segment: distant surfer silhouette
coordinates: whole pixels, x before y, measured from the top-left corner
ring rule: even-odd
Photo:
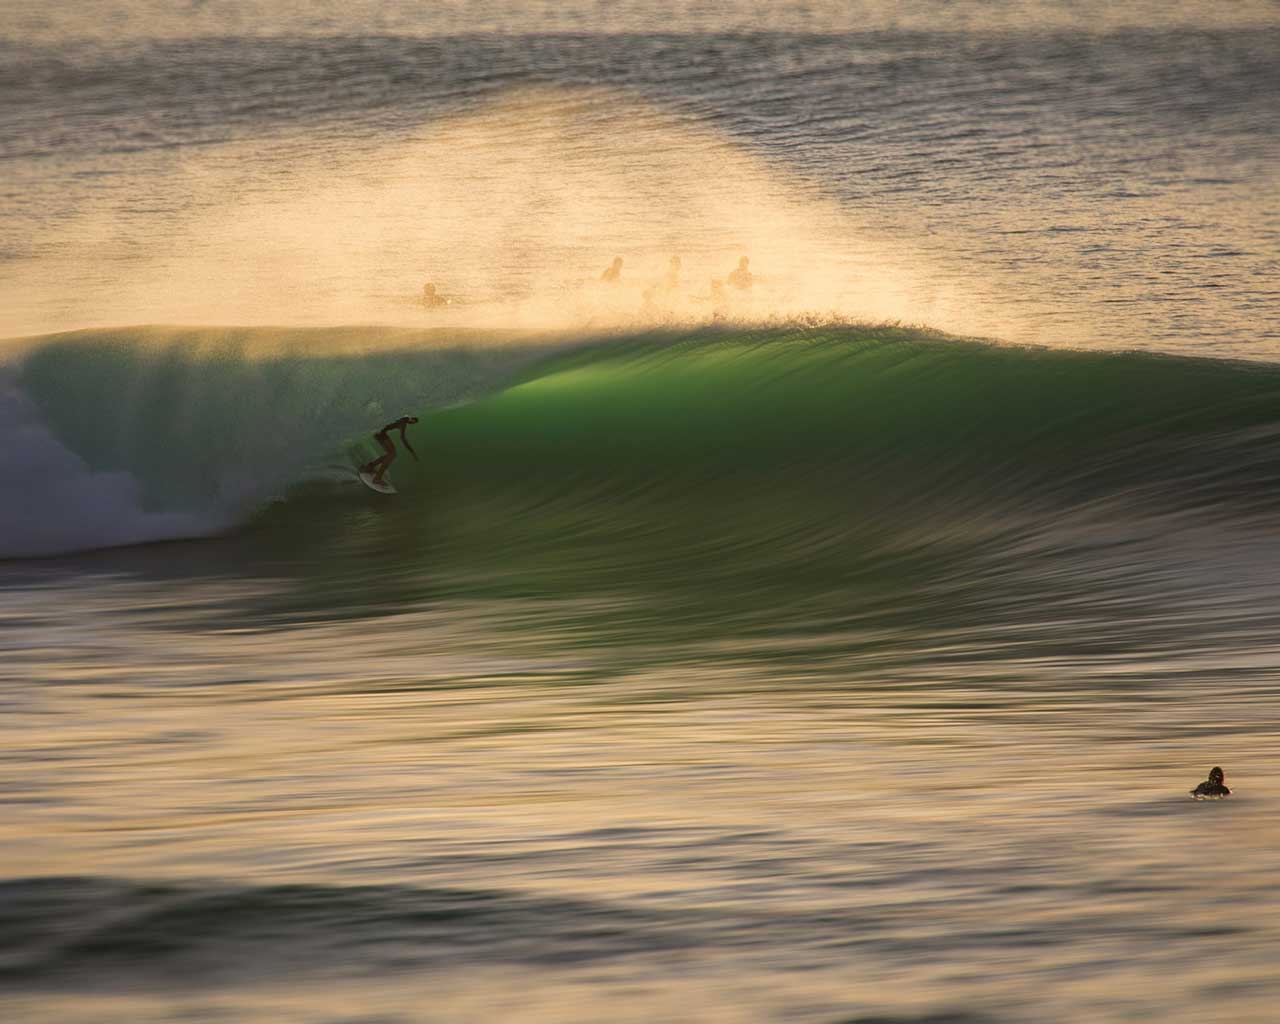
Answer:
[[[423,306],[429,309],[441,307],[448,304],[449,300],[438,294],[435,283],[430,282],[426,282],[423,287],[422,302]]]
[[[602,274],[600,280],[605,283],[616,284],[620,282],[623,259],[619,256],[615,256],[611,265]]]
[[[398,455],[393,441],[389,435],[392,431],[399,430],[401,444],[412,454],[416,461],[420,461],[408,441],[405,433],[407,426],[418,422],[418,417],[404,416],[384,426],[372,436],[384,450],[384,454],[361,466],[360,472],[370,474],[375,484],[382,486],[387,469]]]
[[[749,268],[749,258],[743,255],[739,261],[737,268],[728,275],[728,283],[737,290],[746,291],[751,289],[754,277]]]
[[[1231,795],[1231,791],[1225,784],[1224,772],[1220,767],[1216,766],[1210,769],[1207,781],[1201,783],[1189,794],[1196,799],[1213,798],[1219,798]]]

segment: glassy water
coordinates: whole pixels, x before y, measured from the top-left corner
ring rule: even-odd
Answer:
[[[183,12],[143,5],[8,15],[0,106],[4,307],[12,320],[0,384],[0,731],[0,1010],[21,1022],[818,1021],[1269,1021],[1278,992],[1273,797],[1280,783],[1276,468],[1276,23],[1271,9],[1024,8],[812,8],[806,19],[727,5],[689,10],[669,25],[642,4],[619,4],[603,34],[593,8],[445,10],[431,23],[404,7],[283,8],[266,20],[234,3]],[[388,499],[352,479],[376,427],[406,412],[420,416]],[[1231,799],[1196,803],[1187,794],[1217,764]],[[711,290],[745,254],[757,276],[751,291]],[[414,303],[425,276],[456,302],[432,313]],[[1048,348],[967,341],[885,318]],[[619,287],[596,280],[616,253],[626,260]]]

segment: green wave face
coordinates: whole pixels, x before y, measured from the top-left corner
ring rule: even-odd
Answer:
[[[742,330],[728,328],[615,337],[566,350],[563,342],[378,333],[376,349],[368,332],[270,332],[273,350],[249,354],[261,338],[208,331],[79,336],[45,341],[24,361],[19,379],[57,436],[94,471],[127,471],[139,479],[145,507],[152,510],[259,509],[247,531],[304,558],[352,557],[357,565],[392,576],[419,561],[511,579],[518,568],[550,583],[798,572],[837,574],[896,562],[922,551],[1011,544],[1182,515],[1246,517],[1271,510],[1279,493],[1269,438],[1280,413],[1280,375],[1268,368],[1129,354],[1099,354],[1001,347],[904,330],[833,326]],[[390,472],[401,493],[391,500],[324,471],[369,457],[371,431],[404,411],[423,415],[410,434],[422,461],[402,453]]]
[[[605,343],[542,362],[521,383],[475,403],[431,414],[414,430],[421,463],[401,455],[391,472],[402,494],[395,503],[360,494],[335,507],[320,491],[303,489],[257,524],[309,546],[307,526],[319,518],[342,538],[335,546],[387,578],[406,574],[406,564],[464,571],[506,587],[553,591],[638,584],[760,587],[803,578],[811,585],[885,573],[905,581],[919,571],[918,560],[1005,556],[1016,548],[1111,544],[1118,534],[1157,534],[1184,520],[1247,519],[1272,511],[1280,492],[1268,441],[1280,411],[1280,376],[1268,369],[1168,358],[1005,348],[900,331],[841,328],[648,336]]]

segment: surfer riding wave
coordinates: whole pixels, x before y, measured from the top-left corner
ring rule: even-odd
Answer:
[[[407,426],[418,423],[418,418],[413,416],[404,416],[384,426],[373,435],[375,441],[382,447],[384,454],[362,465],[359,472],[370,475],[374,484],[381,486],[388,468],[398,455],[395,445],[390,435],[392,431],[399,431],[400,441],[415,459],[419,461],[416,453],[408,441],[406,434]]]

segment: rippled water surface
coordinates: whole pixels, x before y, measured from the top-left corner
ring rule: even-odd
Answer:
[[[408,20],[369,34],[357,30],[386,19],[305,22],[295,14],[213,35],[205,21],[125,21],[114,41],[87,19],[72,27],[8,38],[0,99],[0,150],[10,182],[0,252],[10,271],[4,295],[14,333],[144,320],[278,322],[310,314],[325,323],[402,316],[394,296],[415,294],[425,273],[474,301],[531,300],[572,289],[622,251],[639,274],[657,278],[671,251],[684,252],[692,290],[725,273],[745,245],[772,288],[761,309],[831,311],[1027,341],[1267,358],[1276,356],[1280,188],[1280,32],[1273,9],[1240,7],[1236,18],[1134,7],[1121,15],[1041,6],[1019,17],[989,15],[989,25],[931,5],[932,16],[819,17],[828,32],[781,31],[763,14],[753,32],[726,6],[723,32],[694,14],[667,26],[614,34],[555,31],[555,21],[512,34]],[[740,161],[760,161],[780,178],[762,187]],[[215,301],[187,293],[210,278],[222,282]],[[467,207],[476,190],[505,211]]]
[[[231,536],[7,564],[1,602],[5,925],[0,994],[24,1020],[929,1020],[1266,1020],[1276,997],[1271,792],[1278,783],[1274,475],[1265,472],[1280,388],[1273,370],[1135,355],[1036,352],[845,328],[646,337],[552,355],[515,388],[425,418],[418,441],[428,470],[397,464],[394,502],[335,478],[302,484]],[[100,425],[80,446],[101,465],[149,465],[107,405],[58,403],[87,365],[101,382],[128,368],[139,415],[181,381],[213,389],[182,430],[237,436],[214,399],[233,381],[288,396],[350,369],[317,361],[181,363],[92,338],[43,347],[25,363],[25,388],[71,441],[77,416]],[[182,500],[213,468],[209,459],[152,480],[153,500]],[[1198,804],[1186,795],[1213,762],[1226,765],[1231,800]],[[406,375],[425,351],[412,347],[393,357]],[[1077,388],[1092,394],[1090,417],[1079,417]],[[926,410],[947,409],[945,441]]]
[[[1280,905],[1275,884],[1280,701],[1278,266],[1279,28],[1271,5],[814,5],[799,13],[724,2],[666,14],[641,3],[546,5],[278,5],[269,16],[229,0],[183,9],[146,3],[6,12],[0,22],[0,335],[0,422],[0,1018],[33,1024],[707,1021],[914,1024],[1272,1021],[1280,994]],[[407,412],[417,416],[385,497],[355,481],[373,429]],[[1229,800],[1189,799],[1212,765],[1225,768]],[[716,291],[744,255],[756,274],[751,291]],[[455,301],[430,313],[415,302],[425,276]],[[598,281],[615,252],[627,261],[618,286]]]
[[[319,602],[292,608],[285,593],[320,581],[216,574],[208,561],[247,562],[217,545],[41,567],[5,589],[4,731],[5,996],[22,1020],[460,1020],[493,1018],[571,1020],[1266,1020],[1276,997],[1271,792],[1280,781],[1275,730],[1274,587],[1242,568],[1249,590],[1205,580],[1195,594],[1161,598],[1150,558],[1107,586],[1055,584],[1047,571],[1017,587],[970,564],[903,586],[753,595],[741,579],[737,597],[697,611],[697,593],[646,594],[598,580],[581,596],[475,599],[457,582],[386,615],[352,615]],[[1231,801],[1200,805],[1184,795],[1212,760],[1228,764]],[[380,579],[344,576],[344,585],[368,597]]]

